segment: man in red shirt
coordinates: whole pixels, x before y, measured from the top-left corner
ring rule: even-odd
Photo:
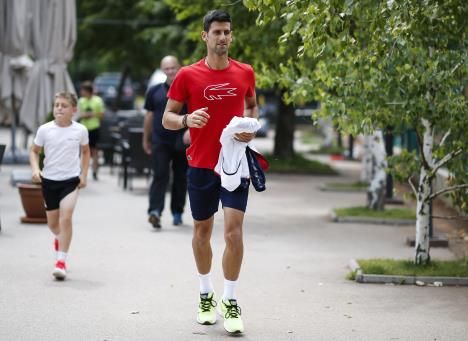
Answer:
[[[166,129],[176,130],[188,127],[190,131],[191,144],[187,151],[188,168],[188,190],[194,225],[192,245],[200,282],[200,292],[197,322],[203,324],[214,324],[216,320],[215,306],[224,318],[224,328],[230,333],[242,333],[244,329],[241,313],[234,290],[239,276],[243,255],[242,226],[248,198],[249,179],[242,179],[239,187],[231,192],[221,187],[221,179],[213,170],[217,163],[221,147],[219,140],[223,130],[234,116],[259,118],[255,92],[255,77],[252,67],[229,58],[228,51],[232,40],[231,19],[228,13],[214,9],[206,14],[203,21],[204,29],[201,35],[207,46],[207,57],[194,64],[182,68],[177,75],[168,94],[169,98],[163,118],[163,124]],[[224,235],[226,244],[223,256],[224,292],[220,302],[216,301],[210,273],[212,259],[211,238],[215,213],[218,209],[220,200],[224,211]],[[254,137],[253,133],[242,133],[234,135],[236,140],[249,143]],[[182,116],[177,115],[186,103],[189,114]]]

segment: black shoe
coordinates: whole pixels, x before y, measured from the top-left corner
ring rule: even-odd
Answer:
[[[153,213],[149,215],[149,219],[148,220],[152,225],[155,228],[161,228],[160,221],[160,216]]]
[[[92,174],[93,180],[97,181],[98,179],[97,172],[93,172]]]

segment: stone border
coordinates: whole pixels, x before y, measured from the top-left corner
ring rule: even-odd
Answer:
[[[349,268],[356,273],[355,281],[359,283],[378,283],[383,284],[387,283],[396,284],[409,284],[422,286],[426,285],[441,286],[468,286],[468,277],[455,277],[433,276],[399,276],[385,275],[363,274],[362,270],[355,259],[351,259],[349,263]]]
[[[358,217],[348,216],[338,217],[336,213],[333,210],[331,213],[331,218],[333,222],[344,223],[354,223],[373,224],[396,225],[415,225],[416,220],[408,219],[397,219],[385,218],[363,217]]]
[[[318,187],[320,191],[330,192],[347,193],[363,193],[367,191],[367,189],[365,188],[350,188],[352,187],[346,188],[339,188],[331,186],[329,186],[325,184],[326,185],[321,185]]]

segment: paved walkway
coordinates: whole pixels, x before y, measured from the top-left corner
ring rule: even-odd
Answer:
[[[89,187],[80,194],[74,221],[75,231],[69,262],[69,280],[55,283],[51,275],[53,263],[52,236],[45,225],[27,225],[19,223],[19,217],[23,214],[17,190],[8,184],[10,171],[21,166],[3,166],[0,173],[0,214],[3,228],[0,234],[0,340],[214,340],[228,339],[220,322],[213,326],[200,326],[195,322],[198,282],[191,250],[191,229],[189,209],[184,215],[185,226],[175,227],[170,224],[170,215],[165,211],[162,231],[156,232],[146,221],[146,181],[137,180],[134,192],[124,191],[117,186],[117,179],[103,168],[99,182],[89,181]],[[332,207],[364,204],[364,194],[346,194],[321,192],[316,187],[332,178],[322,177],[268,175],[268,190],[262,194],[251,191],[245,225],[245,254],[238,292],[246,327],[242,340],[451,340],[466,340],[468,333],[468,288],[365,285],[345,280],[349,258],[384,257],[411,258],[414,251],[404,245],[405,238],[414,233],[414,227],[398,227],[331,223],[327,216]],[[216,290],[222,294],[221,254],[223,249],[222,213],[215,218],[213,275]],[[449,259],[453,257],[447,249],[432,249],[432,258]],[[356,169],[356,164],[338,163],[342,169]],[[350,171],[338,179],[345,181],[356,174]]]

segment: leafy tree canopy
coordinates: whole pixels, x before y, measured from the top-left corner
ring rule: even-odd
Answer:
[[[433,158],[439,160],[449,153],[458,150],[463,152],[446,166],[454,173],[453,183],[467,182],[468,108],[467,94],[468,80],[468,41],[466,19],[468,15],[468,7],[463,0],[438,1],[434,0],[381,1],[327,0],[312,1],[300,0],[245,0],[246,7],[258,12],[257,22],[264,27],[271,27],[282,21],[282,35],[277,36],[278,42],[287,44],[292,37],[300,40],[296,55],[283,66],[280,77],[291,80],[289,88],[291,99],[310,99],[317,96],[322,104],[321,115],[331,116],[343,130],[356,134],[390,126],[400,129],[414,127],[421,142],[423,132],[422,119],[427,120],[434,128],[439,141],[449,130],[450,133],[443,144],[435,147]],[[456,195],[463,195],[463,190]],[[412,158],[405,154],[407,160]]]

